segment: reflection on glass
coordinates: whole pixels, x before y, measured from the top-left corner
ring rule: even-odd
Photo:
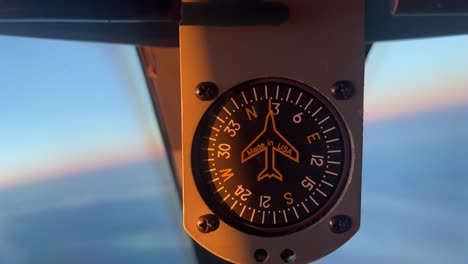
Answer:
[[[180,209],[157,127],[155,123],[140,66],[133,47],[71,42],[0,37],[0,125],[0,263],[24,264],[37,263],[194,263],[191,245],[182,230]],[[465,163],[468,146],[468,76],[466,72],[468,36],[377,44],[367,61],[366,85],[362,220],[361,230],[349,243],[317,263],[425,263],[468,263],[468,203],[468,168]]]
[[[134,47],[5,37],[0,37],[0,95],[0,147],[0,263],[16,264],[49,263],[122,263],[194,263],[191,244],[182,229],[180,206],[152,111],[143,74]]]
[[[468,225],[468,193],[465,189],[468,184],[468,168],[466,164],[468,144],[468,76],[466,72],[468,57],[468,36],[396,42],[376,44],[368,59],[366,67],[365,129],[364,134],[362,213],[361,229],[355,237],[336,252],[317,263],[395,264],[440,263],[468,263]]]

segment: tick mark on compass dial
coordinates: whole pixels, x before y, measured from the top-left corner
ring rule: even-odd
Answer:
[[[197,128],[192,146],[192,168],[197,188],[210,209],[224,221],[235,228],[252,234],[266,236],[280,235],[297,231],[314,223],[324,216],[335,203],[341,194],[348,177],[350,164],[350,146],[348,134],[339,112],[327,99],[316,90],[302,83],[286,79],[276,78],[262,78],[243,83],[222,94],[209,108],[203,116]]]

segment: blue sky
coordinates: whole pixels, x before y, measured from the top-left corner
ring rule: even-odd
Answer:
[[[0,36],[0,186],[49,176],[66,174],[71,171],[105,166],[162,155],[163,151],[158,129],[155,122],[144,78],[134,46],[128,46]],[[468,60],[468,36],[384,43],[376,44],[367,62],[366,76],[365,118],[368,123],[418,112],[431,111],[468,103],[466,64]]]
[[[160,153],[159,131],[155,125],[149,97],[147,96],[146,85],[134,47],[100,44],[8,37],[0,37],[0,94],[0,147],[0,184],[19,179],[54,174],[83,167],[93,167],[101,164],[142,158]]]
[[[468,36],[458,36],[454,37],[438,38],[392,42],[385,42],[376,44],[371,52],[366,65],[365,121],[371,121],[392,118],[413,113],[432,111],[453,106],[464,105],[468,103],[468,78],[466,66],[468,59]]]

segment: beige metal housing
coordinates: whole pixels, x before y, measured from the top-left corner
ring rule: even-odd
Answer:
[[[186,231],[201,245],[220,257],[235,263],[255,263],[253,256],[255,249],[263,248],[268,251],[269,257],[265,263],[284,263],[280,257],[280,252],[286,248],[294,250],[296,254],[295,263],[306,263],[322,257],[337,249],[353,236],[359,228],[360,217],[363,93],[363,81],[365,56],[364,29],[364,0],[333,0],[321,1],[293,0],[284,2],[290,9],[290,19],[280,26],[236,27],[194,26],[180,26],[181,87],[182,105],[182,145],[183,221]],[[292,234],[276,237],[263,237],[246,234],[222,222],[216,231],[205,234],[198,231],[196,223],[199,216],[212,213],[199,194],[193,178],[191,164],[191,146],[196,127],[203,114],[212,102],[201,101],[196,98],[194,90],[198,83],[208,81],[216,83],[220,88],[221,93],[242,82],[260,77],[281,77],[297,80],[317,89],[338,109],[347,127],[351,139],[352,161],[348,182],[341,197],[327,215],[319,221],[305,229]],[[353,82],[356,89],[354,97],[348,100],[335,100],[330,91],[331,85],[339,80],[348,80]],[[331,233],[328,222],[331,217],[342,214],[350,216],[353,222],[352,230],[342,234]]]

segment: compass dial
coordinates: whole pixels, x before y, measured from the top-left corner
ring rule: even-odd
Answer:
[[[337,111],[329,101],[314,89],[296,81],[276,78],[263,78],[244,83],[231,89],[219,97],[209,108],[203,116],[197,128],[192,145],[192,168],[198,190],[211,210],[224,221],[235,228],[256,235],[269,236],[287,234],[309,226],[321,218],[335,204],[343,189],[348,177],[350,161],[349,137],[342,119]]]

